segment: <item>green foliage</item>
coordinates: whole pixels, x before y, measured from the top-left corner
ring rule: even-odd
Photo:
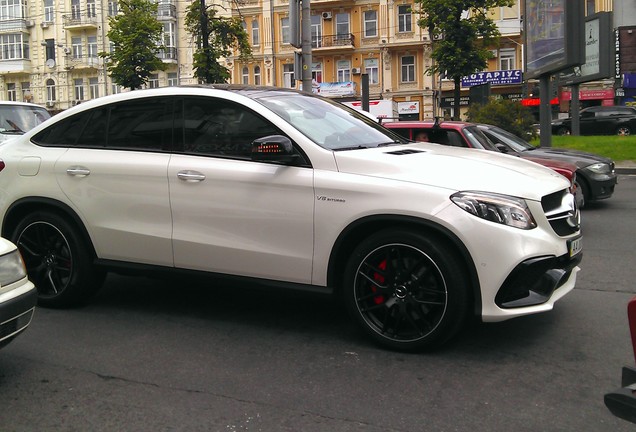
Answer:
[[[487,67],[487,61],[491,56],[490,49],[498,43],[499,32],[494,22],[489,16],[489,9],[496,7],[512,6],[516,0],[414,0],[418,6],[414,9],[421,14],[417,24],[421,27],[428,29],[431,37],[435,40],[431,56],[435,63],[425,71],[429,74],[440,73],[445,74],[455,82],[455,118],[459,120],[459,98],[461,78],[475,72],[483,70]]]
[[[580,150],[597,154],[613,159],[616,162],[627,161],[636,162],[636,136],[577,136],[569,135],[567,136],[552,136],[552,147],[557,148],[564,148]],[[537,139],[531,142],[535,146],[539,146],[539,140]]]
[[[202,35],[201,10],[201,5],[200,1],[195,1],[188,7],[185,19],[185,27],[188,32],[198,43],[198,47],[193,56],[194,75],[203,83],[226,83],[230,77],[230,73],[227,68],[219,63],[219,58],[229,58],[235,50],[239,52],[239,59],[246,62],[251,56],[251,48],[248,35],[243,26],[240,18],[217,17],[217,11],[212,7],[206,7],[207,27],[207,35]],[[203,41],[207,41],[207,47],[204,47]]]
[[[157,56],[159,50],[163,48],[160,44],[164,26],[157,20],[157,3],[151,0],[128,0],[119,2],[120,14],[109,18],[110,29],[107,35],[114,47],[113,53],[99,52],[100,57],[107,59],[108,63],[107,69],[115,83],[131,90],[138,89],[147,83],[149,77],[153,71],[164,70],[166,66]]]
[[[503,99],[497,99],[491,98],[486,105],[472,104],[469,108],[467,114],[467,121],[477,123],[484,123],[498,126],[524,139],[533,138],[536,134],[535,130],[532,125],[535,121],[528,107],[523,106],[520,102]]]

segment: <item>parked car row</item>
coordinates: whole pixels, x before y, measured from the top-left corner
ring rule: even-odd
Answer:
[[[589,153],[578,151],[562,149],[538,149],[515,135],[495,126],[462,122],[446,121],[442,122],[428,121],[404,121],[382,123],[386,127],[395,131],[405,138],[418,141],[426,134],[426,140],[446,145],[479,149],[505,153],[523,158],[543,165],[553,169],[566,177],[574,184],[579,207],[583,208],[586,203],[611,198],[618,180],[614,162],[610,159]]]
[[[490,322],[551,310],[554,303],[573,289],[582,255],[581,221],[569,180],[544,166],[504,154],[410,141],[355,111],[331,100],[286,89],[219,85],[142,90],[103,97],[73,107],[0,146],[0,233],[18,245],[42,306],[66,307],[84,303],[97,291],[107,271],[143,272],[171,269],[228,276],[262,284],[341,295],[355,322],[370,339],[388,348],[412,351],[439,345],[456,335],[471,314]],[[483,135],[478,128],[469,133]]]
[[[580,135],[630,135],[636,131],[636,108],[627,106],[594,106],[580,110],[579,119]],[[572,121],[574,120],[571,117],[563,119],[559,119],[552,121],[551,125],[553,134],[560,135],[567,135],[572,133]]]

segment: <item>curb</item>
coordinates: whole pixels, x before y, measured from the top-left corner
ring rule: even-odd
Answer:
[[[620,167],[616,166],[615,169],[616,173],[620,175],[636,175],[636,167]]]

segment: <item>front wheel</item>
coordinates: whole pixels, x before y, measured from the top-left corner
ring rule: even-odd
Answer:
[[[89,250],[84,240],[67,220],[55,213],[43,211],[27,215],[18,225],[12,234],[12,239],[19,249],[25,262],[29,279],[34,283],[38,292],[38,303],[43,306],[52,307],[69,307],[78,305],[84,302],[98,290],[104,278],[94,271]]]
[[[569,129],[565,127],[562,127],[557,130],[557,135],[563,136],[568,135],[570,135],[570,131]]]
[[[403,230],[386,230],[373,235],[357,247],[349,260],[345,274],[343,293],[348,310],[365,333],[384,347],[405,351],[416,351],[440,345],[455,335],[460,329],[466,317],[469,305],[469,293],[466,272],[456,253],[439,240]]]

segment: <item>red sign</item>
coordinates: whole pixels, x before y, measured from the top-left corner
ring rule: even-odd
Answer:
[[[579,100],[597,100],[614,99],[614,89],[606,89],[602,90],[579,90]],[[565,101],[571,100],[571,92],[567,91],[563,91],[561,94],[561,99]]]
[[[525,106],[539,106],[540,104],[540,98],[526,98],[521,100],[522,105]],[[553,98],[549,101],[551,105],[557,105],[560,103],[559,102],[558,98]]]

